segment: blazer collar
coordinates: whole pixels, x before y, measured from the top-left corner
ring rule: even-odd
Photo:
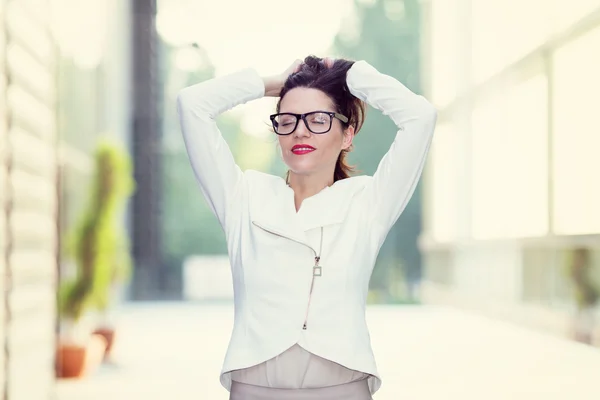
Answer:
[[[348,212],[348,208],[353,195],[361,188],[364,181],[357,177],[339,181],[303,201],[300,210],[296,212],[294,202],[294,191],[286,185],[284,180],[276,182],[273,191],[266,191],[265,198],[259,199],[260,206],[253,216],[252,223],[265,230],[311,247],[307,239],[307,232],[313,229],[343,222]]]

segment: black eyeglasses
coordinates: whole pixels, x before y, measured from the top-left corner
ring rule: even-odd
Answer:
[[[273,114],[270,117],[275,133],[279,135],[289,135],[295,131],[301,118],[304,121],[305,125],[309,131],[315,134],[323,134],[328,132],[332,129],[333,118],[335,118],[346,124],[350,120],[345,116],[338,113],[326,111],[315,111],[304,114],[284,113]]]

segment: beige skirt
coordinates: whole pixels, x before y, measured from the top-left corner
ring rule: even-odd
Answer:
[[[257,386],[285,389],[304,389],[328,387],[336,385],[340,385],[368,378],[369,374],[353,370],[309,352],[297,344],[277,356],[262,363],[245,369],[231,371],[231,379],[237,382]]]
[[[284,389],[272,388],[247,384],[233,381],[231,388],[229,400],[338,400],[342,399],[347,400],[372,400],[367,379],[360,380],[348,383],[320,388],[296,389]]]

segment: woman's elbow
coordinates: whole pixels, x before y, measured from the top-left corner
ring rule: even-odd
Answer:
[[[419,108],[423,116],[429,119],[436,120],[437,118],[437,110],[435,107],[428,99],[421,95],[419,95],[420,102],[419,103]]]
[[[207,120],[212,119],[211,111],[209,106],[205,100],[206,96],[201,93],[195,85],[181,89],[178,93],[176,99],[177,110],[181,114],[186,114],[190,113]]]
[[[177,105],[178,109],[183,109],[188,108],[189,104],[191,104],[191,97],[192,99],[191,91],[191,87],[187,87],[182,89],[177,93],[176,100]]]
[[[437,109],[435,108],[433,104],[428,101],[425,97],[421,96],[420,112],[422,120],[426,121],[428,125],[434,127],[437,121],[438,113]]]
[[[437,122],[438,112],[436,108],[429,102],[423,98],[423,103],[420,110],[421,120],[424,126],[424,130],[428,133],[430,137],[434,135],[435,127]]]

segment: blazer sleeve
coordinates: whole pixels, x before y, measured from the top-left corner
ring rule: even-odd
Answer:
[[[347,83],[352,94],[390,117],[398,129],[392,145],[380,162],[372,180],[367,185],[363,193],[366,208],[365,213],[371,222],[377,223],[388,231],[400,216],[414,192],[423,169],[432,139],[437,117],[436,109],[423,97],[415,94],[394,78],[379,72],[365,61],[358,61],[348,70]],[[377,132],[370,132],[369,135],[377,135]]]
[[[243,173],[235,162],[230,149],[216,125],[215,118],[222,113],[238,105],[264,96],[264,83],[256,71],[252,69],[245,69],[229,75],[212,79],[183,89],[179,93],[177,99],[177,110],[187,152],[196,178],[201,190],[209,205],[224,229],[226,225],[227,212],[243,180]]]

